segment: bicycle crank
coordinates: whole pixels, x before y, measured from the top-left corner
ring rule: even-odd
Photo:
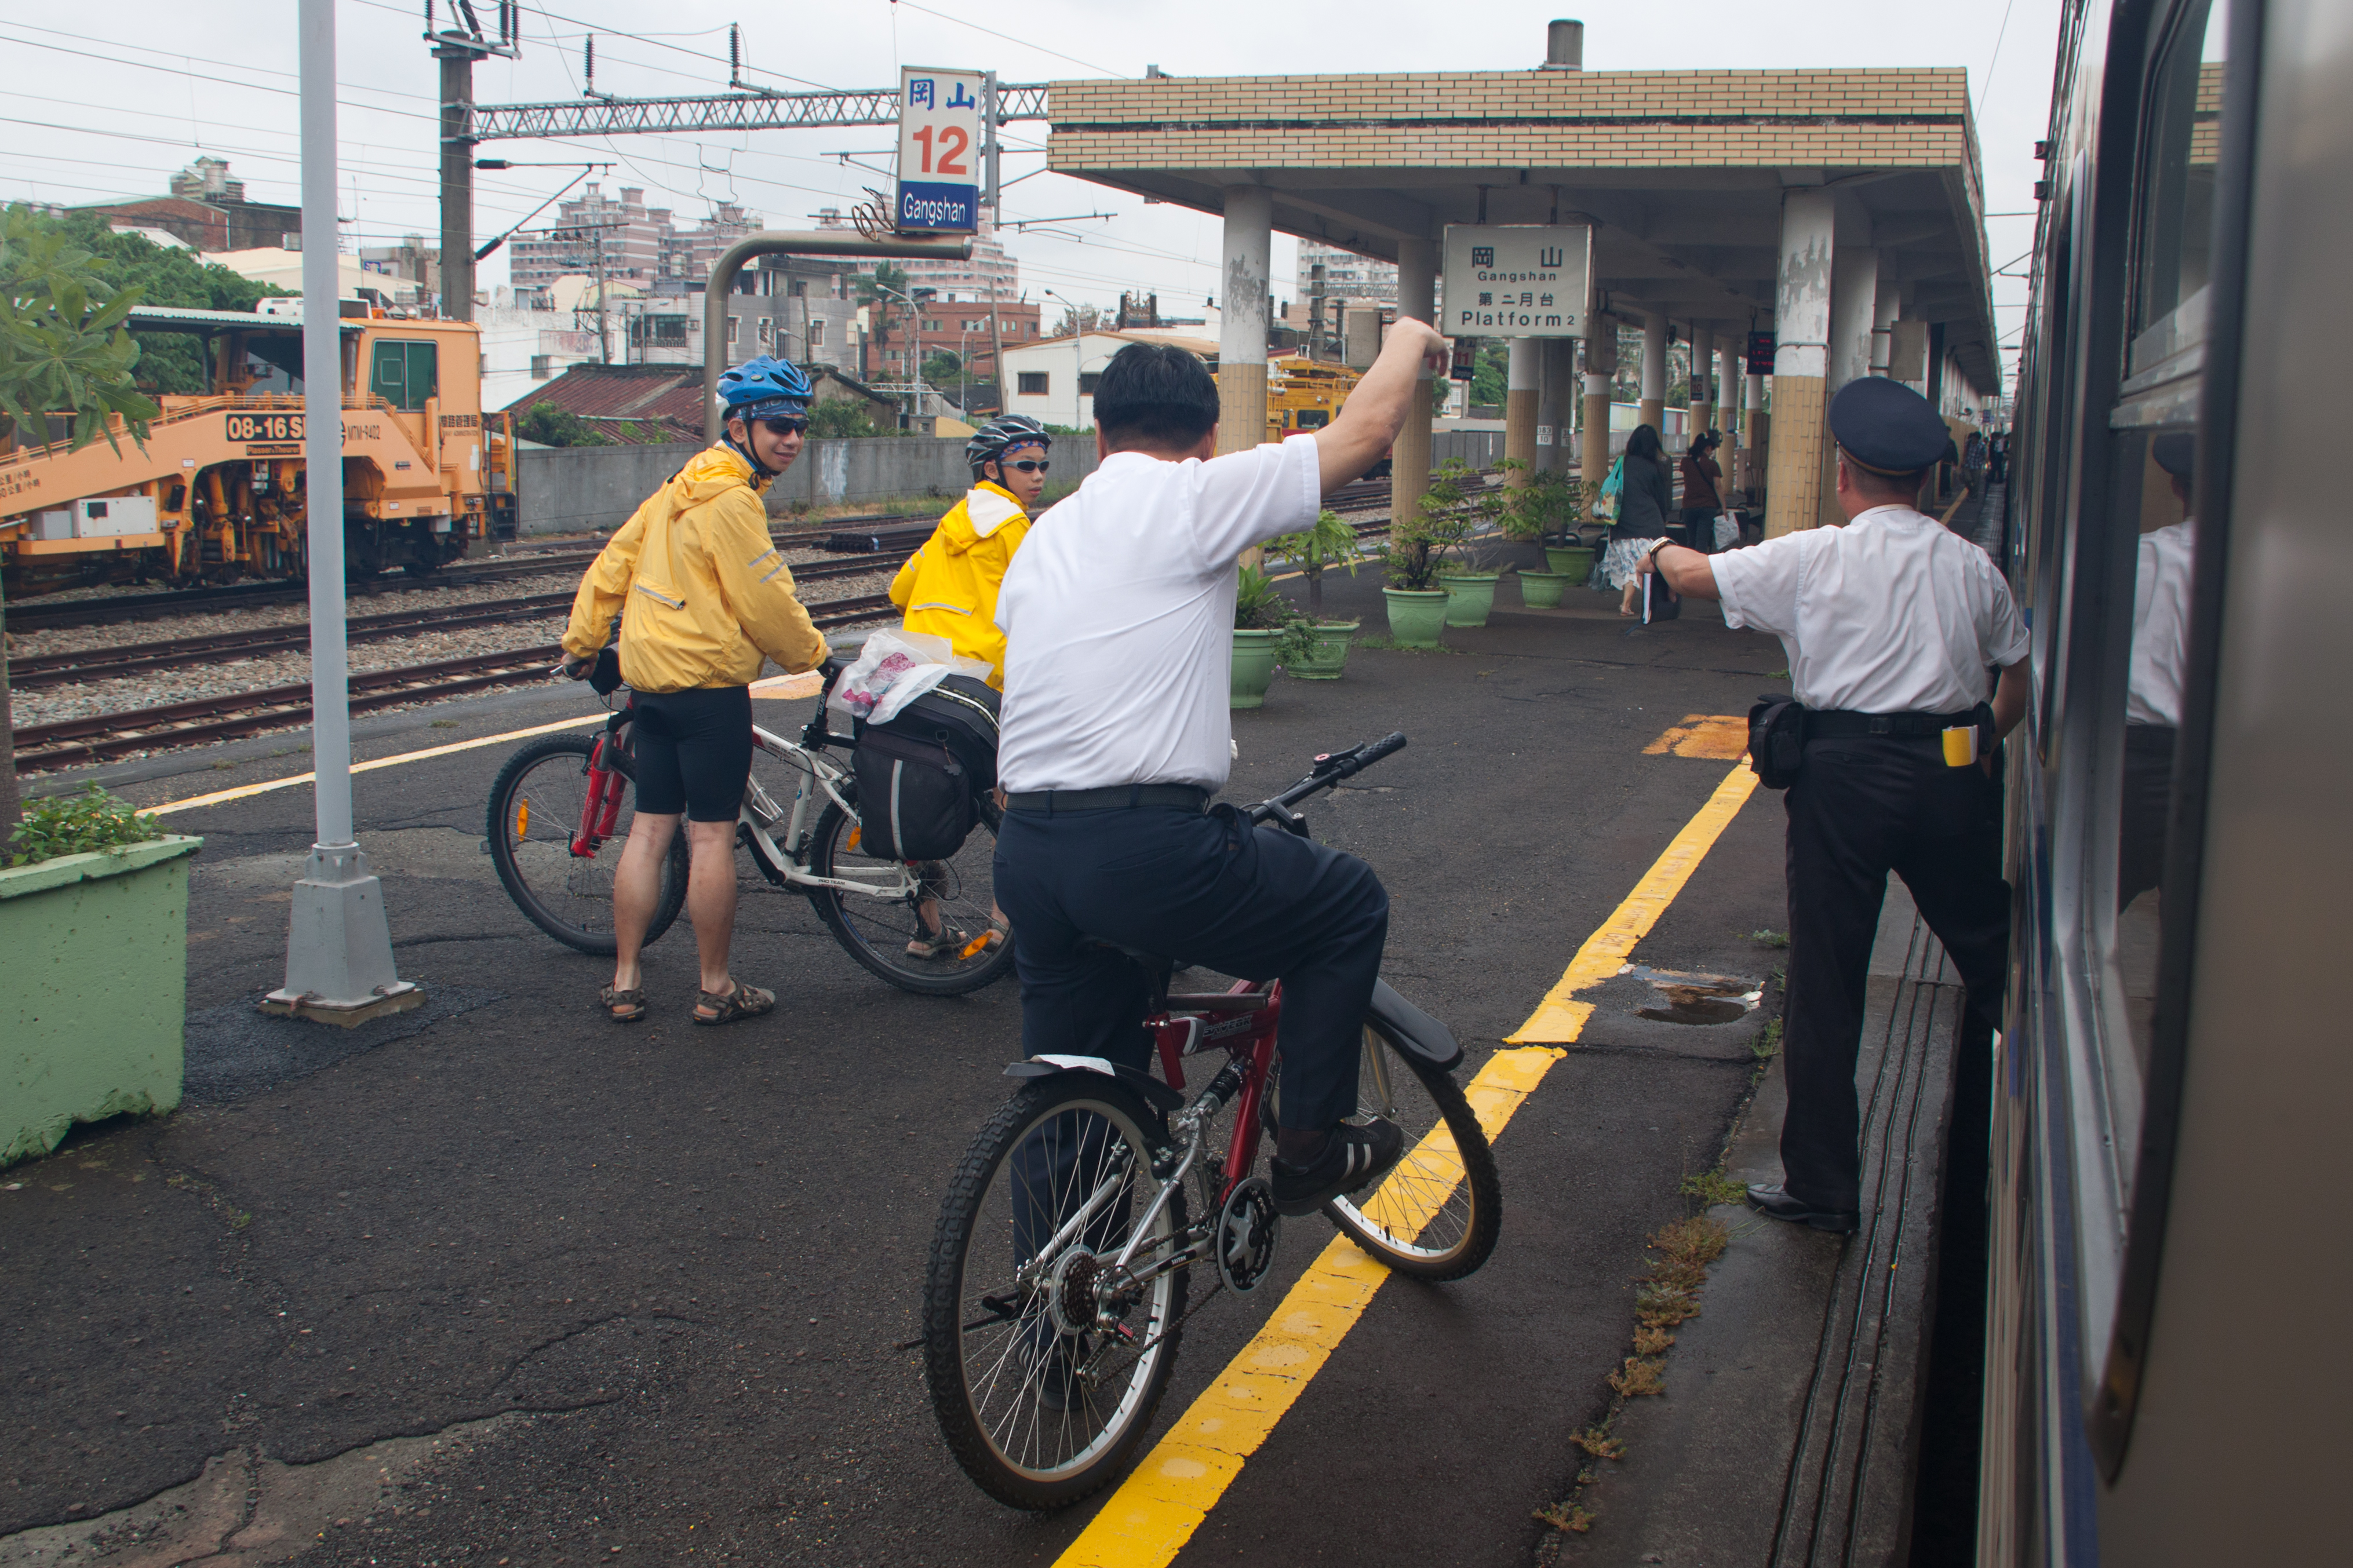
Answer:
[[[1271,1267],[1281,1229],[1281,1217],[1275,1207],[1269,1180],[1254,1175],[1237,1185],[1221,1208],[1216,1231],[1216,1258],[1220,1280],[1239,1295],[1255,1290]]]

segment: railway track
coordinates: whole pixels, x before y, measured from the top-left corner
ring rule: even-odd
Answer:
[[[311,716],[311,689],[306,682],[18,729],[14,734],[17,771],[31,773],[115,759],[134,752],[232,739],[308,723]],[[541,681],[563,653],[559,646],[547,646],[351,675],[349,707],[354,713],[468,694],[501,686]],[[811,606],[813,621],[821,628],[844,626],[896,614],[886,595],[872,595]]]

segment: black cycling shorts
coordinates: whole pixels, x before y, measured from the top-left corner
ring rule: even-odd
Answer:
[[[752,700],[747,686],[635,694],[634,751],[638,813],[660,816],[686,815],[693,822],[721,822],[737,819],[749,777],[752,751]]]

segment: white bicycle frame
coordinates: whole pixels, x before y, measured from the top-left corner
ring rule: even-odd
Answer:
[[[776,803],[754,776],[748,781],[739,822],[765,871],[784,884],[801,889],[825,888],[890,902],[918,895],[920,883],[911,868],[898,862],[847,876],[819,877],[807,868],[815,825],[828,800],[855,822],[860,816],[843,784],[849,778],[847,768],[828,755],[754,725],[752,732],[759,751],[796,770],[799,778],[789,810]]]

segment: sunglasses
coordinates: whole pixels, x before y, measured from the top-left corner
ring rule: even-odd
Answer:
[[[761,419],[759,423],[774,434],[806,434],[809,427],[809,421],[805,418],[784,416],[773,416]]]
[[[1001,468],[1010,468],[1025,473],[1044,473],[1050,470],[1050,462],[1046,460],[1026,459],[1000,464]]]

